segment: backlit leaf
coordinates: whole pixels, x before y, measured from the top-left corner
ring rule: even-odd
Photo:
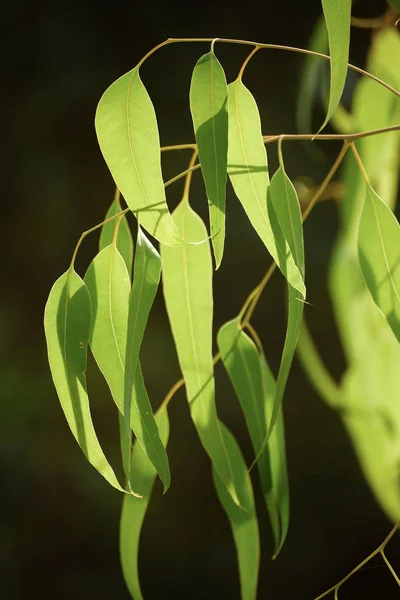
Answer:
[[[213,52],[209,52],[200,58],[196,64],[192,76],[190,92],[190,105],[201,167],[206,189],[209,205],[211,236],[217,269],[221,262],[224,248],[225,230],[225,210],[227,167],[228,133],[228,110],[227,85],[224,70]]]
[[[247,471],[247,467],[236,441],[227,428],[220,421],[220,426],[226,448],[232,462],[235,487],[238,492],[241,508],[235,504],[228,493],[215,468],[213,468],[213,477],[218,496],[230,522],[237,552],[242,600],[256,600],[260,556],[258,524],[251,481]]]
[[[123,258],[127,268],[130,277],[132,273],[133,253],[133,242],[131,232],[126,217],[123,216],[119,225],[116,243],[119,252]],[[99,250],[101,250],[112,243],[118,218],[116,218],[104,224],[101,231],[99,243]],[[117,189],[114,200],[106,214],[105,219],[106,220],[121,212],[122,208],[121,209],[119,189],[118,191]]]
[[[166,202],[165,192],[161,169],[159,134],[153,104],[139,76],[139,69],[136,67],[113,83],[105,92],[101,98],[97,108],[95,123],[99,144],[105,160],[117,186],[128,205],[144,229],[161,242],[172,246],[184,244],[174,224]]]
[[[59,399],[66,418],[73,434],[88,460],[111,485],[119,490],[123,491],[117,480],[113,470],[103,452],[95,431],[90,412],[86,383],[87,348],[91,326],[91,307],[89,293],[83,281],[72,267],[58,279],[53,286],[46,304],[44,322],[50,368]]]
[[[226,486],[235,503],[239,503],[232,470],[232,465],[229,461],[216,412],[214,374],[212,352],[212,330],[213,308],[212,285],[212,263],[209,243],[174,248],[161,246],[162,270],[165,302],[174,339],[180,365],[185,382],[187,398],[189,403],[192,418],[202,443],[219,475]],[[188,201],[185,197],[174,212],[174,219],[182,235],[187,238],[202,240],[206,237],[206,229],[200,217],[190,208]]]
[[[330,64],[330,91],[329,104],[327,114],[323,124],[319,130],[323,129],[330,119],[340,101],[346,80],[350,38],[350,30],[351,0],[321,0],[328,34],[330,55],[331,59]]]
[[[266,152],[262,137],[260,119],[257,106],[252,95],[239,79],[228,86],[229,114],[228,173],[235,192],[243,207],[251,223],[281,270],[290,283],[304,295],[305,290],[302,277],[294,261],[287,243],[277,222],[271,223],[270,216],[267,210],[267,192],[269,185],[269,179]]]
[[[139,579],[138,566],[138,558],[140,535],[156,475],[156,471],[139,444],[135,442],[132,454],[131,465],[132,469],[131,482],[132,488],[138,490],[141,497],[124,495],[120,526],[120,552],[122,568],[125,581],[133,600],[143,600]],[[160,438],[164,447],[167,445],[169,433],[169,422],[166,407],[157,413],[156,418]]]

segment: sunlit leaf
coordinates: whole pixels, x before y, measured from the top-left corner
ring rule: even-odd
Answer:
[[[139,69],[135,68],[115,81],[105,92],[101,98],[97,108],[95,126],[101,150],[116,184],[130,208],[144,229],[161,242],[172,246],[184,244],[174,224],[167,206],[161,168],[159,134],[153,104],[139,76]]]
[[[288,490],[283,429],[282,412],[279,413],[276,426],[262,452],[260,454],[267,432],[275,396],[275,382],[263,355],[258,350],[254,343],[240,328],[240,322],[237,318],[223,325],[218,334],[218,345],[222,360],[235,390],[242,409],[255,453],[258,457],[257,465],[260,477],[263,494],[269,513],[275,541],[274,556],[278,553],[286,536],[288,520]]]
[[[187,397],[190,407],[191,415],[201,441],[213,464],[235,502],[239,503],[238,497],[233,477],[232,465],[229,461],[216,412],[214,374],[212,352],[212,330],[213,308],[212,285],[212,263],[209,242],[175,248],[161,246],[162,270],[165,302],[181,369],[185,381]],[[183,199],[174,213],[174,219],[183,237],[201,240],[206,237],[206,229],[201,219],[190,207],[187,199]]]
[[[140,535],[156,475],[156,471],[139,444],[136,442],[133,447],[131,465],[132,469],[131,482],[132,488],[138,491],[142,498],[124,495],[120,526],[120,552],[122,568],[125,581],[133,600],[143,600],[139,579],[138,566],[138,558]],[[161,409],[156,416],[159,434],[164,447],[167,445],[169,433],[169,421],[166,409]]]
[[[103,452],[95,431],[90,412],[86,383],[87,348],[91,326],[91,309],[89,293],[83,281],[72,267],[56,281],[52,288],[46,305],[44,321],[49,363],[53,379],[63,411],[73,434],[88,460],[111,485],[119,490],[123,491],[114,473]]]
[[[209,52],[200,58],[196,64],[192,76],[190,92],[190,105],[201,167],[208,197],[211,229],[211,236],[217,269],[221,262],[224,248],[225,230],[225,209],[227,166],[228,134],[228,110],[227,85],[224,70],[213,52]]]
[[[132,273],[133,253],[133,242],[131,232],[126,217],[123,216],[119,225],[118,230],[116,244],[119,252],[123,258],[127,268],[130,277]],[[99,249],[101,250],[112,243],[118,218],[116,218],[104,224],[101,231],[99,243]],[[106,220],[121,212],[120,195],[117,189],[114,200],[106,214],[105,219]]]
[[[253,97],[249,91],[239,79],[228,86],[229,110],[228,173],[236,194],[242,205],[251,223],[281,270],[294,287],[304,294],[304,284],[300,273],[294,262],[288,246],[277,223],[271,223],[270,217],[267,210],[267,191],[269,187],[269,179],[266,152],[262,137],[260,120],[257,106]]]
[[[396,336],[400,341],[400,226],[392,212],[369,185],[367,186],[365,202],[360,222],[359,239],[360,265],[367,285],[375,301],[386,317]]]
[[[350,38],[350,30],[351,0],[321,0],[328,34],[330,55],[331,59],[330,64],[330,91],[329,104],[327,114],[323,124],[319,130],[323,129],[330,119],[340,101],[346,80]]]
[[[245,462],[235,439],[226,427],[220,422],[220,427],[227,450],[232,462],[235,487],[238,492],[241,508],[233,502],[215,468],[213,468],[213,477],[218,496],[230,522],[237,552],[242,600],[255,600],[257,596],[257,588],[260,556],[258,522],[256,513],[252,486]]]
[[[91,263],[85,276],[85,282],[89,291],[93,309],[93,324],[90,339],[90,346],[95,359],[108,384],[114,400],[120,412],[124,414],[124,390],[128,320],[128,311],[130,311],[130,284],[129,275],[124,261],[113,243],[102,250]],[[132,389],[130,425],[140,443],[157,470],[165,486],[169,486],[169,476],[168,461],[164,449],[159,438],[150,402],[146,392],[140,368],[136,360],[135,380]]]

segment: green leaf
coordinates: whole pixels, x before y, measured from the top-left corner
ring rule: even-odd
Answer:
[[[125,495],[123,501],[120,526],[120,552],[123,575],[130,594],[134,600],[143,600],[139,579],[138,566],[138,558],[140,535],[156,475],[156,471],[139,444],[135,442],[132,454],[131,467],[132,465],[131,486],[139,491],[141,498]],[[168,446],[169,424],[167,409],[163,408],[157,413],[156,418],[160,437],[164,447]]]
[[[305,290],[302,278],[276,220],[272,223],[267,208],[267,192],[269,185],[269,179],[266,152],[262,137],[260,119],[257,106],[252,95],[239,79],[228,86],[229,114],[228,173],[235,192],[245,211],[251,223],[281,270],[285,275],[290,283],[304,295]]]
[[[328,34],[330,55],[331,59],[330,64],[330,93],[328,110],[324,122],[319,131],[323,129],[330,119],[339,104],[346,80],[348,59],[349,54],[350,34],[351,0],[321,0]]]
[[[216,411],[214,374],[212,352],[212,330],[213,308],[212,285],[212,263],[209,242],[201,244],[174,248],[162,246],[161,251],[164,294],[166,306],[182,373],[185,381],[187,397],[193,421],[203,445],[217,471],[227,488],[235,503],[239,503],[237,492],[233,478],[232,466],[227,455]],[[183,199],[173,214],[182,236],[203,240],[206,236],[206,229],[201,219],[190,207],[187,199]]]
[[[181,245],[185,243],[180,236],[174,224],[166,202],[165,192],[161,169],[159,134],[153,104],[139,76],[139,69],[136,67],[113,83],[105,92],[101,98],[97,108],[95,123],[99,144],[108,167],[118,188],[123,195],[129,207],[145,230],[162,243],[173,246]]]
[[[209,52],[200,58],[196,64],[192,76],[190,92],[190,105],[201,167],[208,198],[212,241],[217,269],[220,265],[223,255],[225,235],[225,212],[227,165],[228,135],[227,86],[224,70],[213,52]]]
[[[85,282],[89,291],[93,309],[93,325],[90,340],[91,350],[100,369],[108,384],[114,400],[120,412],[124,414],[124,387],[127,353],[127,332],[132,312],[130,305],[130,284],[129,275],[124,261],[113,243],[102,250],[91,263],[85,276]],[[135,379],[132,391],[130,425],[140,443],[157,470],[166,489],[169,484],[168,458],[159,438],[150,402],[144,384],[140,366],[136,360]],[[140,252],[138,245],[137,254]]]
[[[386,317],[398,340],[400,340],[400,227],[393,213],[379,197],[370,186],[368,186],[363,210],[360,222],[359,241],[360,264],[365,281],[376,303]]]
[[[120,491],[124,491],[118,482],[112,468],[104,455],[95,431],[90,412],[86,381],[87,348],[91,326],[91,307],[89,294],[85,284],[71,266],[55,283],[52,288],[45,309],[44,322],[49,362],[53,379],[62,408],[72,432],[88,460],[111,485]]]
[[[130,276],[132,272],[133,254],[133,242],[131,232],[126,217],[123,216],[119,225],[116,243],[119,252],[123,258]],[[117,224],[118,218],[116,218],[104,224],[101,231],[99,243],[99,250],[102,250],[113,242],[115,228]],[[119,189],[118,191],[117,189],[114,200],[106,214],[105,219],[106,220],[121,212],[122,208],[121,209]]]
[[[247,467],[236,441],[227,428],[220,421],[220,427],[228,453],[232,460],[235,485],[238,492],[241,505],[245,510],[239,507],[233,502],[215,468],[213,468],[213,477],[218,496],[229,520],[234,538],[237,552],[242,600],[256,600],[260,553],[258,524],[251,481],[247,471]]]
[[[275,382],[264,357],[257,349],[253,341],[241,330],[240,320],[236,318],[222,326],[218,334],[218,345],[222,360],[234,388],[245,417],[246,423],[251,439],[255,454],[259,456],[257,463],[263,494],[269,513],[275,541],[274,557],[282,546],[287,532],[288,516],[288,493],[282,411],[279,412],[276,426],[263,450],[262,449],[267,432],[275,396]]]
[[[388,0],[389,4],[400,14],[400,0]]]

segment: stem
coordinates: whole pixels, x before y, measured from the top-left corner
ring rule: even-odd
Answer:
[[[192,149],[196,149],[197,147],[195,143],[183,144],[165,146],[160,148],[161,152],[175,150]]]
[[[187,169],[171,179],[167,181],[164,185],[164,187],[168,187],[168,186],[182,178],[187,176],[189,172],[190,173],[199,168],[200,168],[200,163],[199,163],[194,166],[188,169]]]
[[[364,167],[363,163],[354,143],[351,143],[351,149],[353,153],[357,163],[359,167],[363,177],[367,185],[370,185],[369,179]]]
[[[198,168],[201,164],[195,166],[195,162],[197,158],[198,154],[197,148],[195,148],[191,157],[188,168],[186,172],[186,176],[184,186],[183,194],[183,198],[187,198],[189,197],[189,193],[192,177],[192,175],[194,168]]]
[[[250,60],[255,53],[259,50],[259,46],[256,46],[250,53],[243,63],[241,67],[238,75],[238,79],[241,80],[245,69]]]

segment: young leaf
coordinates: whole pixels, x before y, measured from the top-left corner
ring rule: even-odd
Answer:
[[[137,497],[125,495],[123,501],[120,526],[120,552],[123,575],[127,586],[133,600],[143,600],[139,579],[138,566],[138,558],[140,535],[156,475],[156,471],[139,444],[135,442],[132,454],[131,465],[132,469],[131,482],[132,488],[138,490],[141,497]],[[164,447],[168,446],[169,424],[167,409],[163,408],[157,413],[156,418],[160,438]]]
[[[275,382],[264,357],[257,349],[253,341],[241,330],[240,322],[237,318],[223,325],[218,334],[218,345],[222,360],[232,383],[244,414],[247,426],[255,453],[258,457],[257,465],[264,497],[269,513],[274,536],[274,556],[276,556],[282,546],[287,532],[288,520],[288,486],[286,468],[285,447],[282,411],[278,414],[277,423],[266,445],[262,448],[267,432],[275,396]]]
[[[52,287],[45,309],[44,323],[50,368],[59,399],[65,415],[72,432],[88,460],[111,485],[119,490],[124,491],[118,482],[114,473],[103,452],[95,431],[90,412],[86,383],[87,348],[91,326],[91,309],[89,293],[84,283],[71,266],[70,269],[59,278]]]
[[[213,309],[212,286],[212,263],[209,243],[175,248],[162,246],[161,251],[164,297],[180,365],[185,382],[187,396],[193,421],[203,445],[217,471],[228,490],[235,503],[239,504],[238,496],[233,477],[232,465],[229,461],[216,412],[214,374],[212,354],[212,329]],[[182,236],[200,240],[206,238],[206,229],[201,219],[189,206],[188,200],[184,198],[175,211],[174,217]]]
[[[359,246],[360,264],[365,281],[375,301],[386,317],[398,340],[400,340],[400,227],[393,213],[379,197],[370,186],[367,186],[365,201],[361,217],[358,242]]]
[[[347,68],[349,52],[350,34],[351,0],[321,0],[328,34],[330,55],[331,59],[330,64],[330,94],[327,114],[323,124],[320,129],[321,131],[328,122],[338,105],[344,88],[347,72]]]
[[[130,277],[132,273],[133,253],[133,242],[131,232],[126,217],[123,216],[119,225],[116,243],[118,250],[125,262]],[[102,250],[113,242],[115,228],[117,224],[118,218],[116,218],[104,224],[101,231],[99,243],[99,250]],[[106,214],[105,219],[106,220],[121,212],[120,195],[117,189],[114,200]]]
[[[271,223],[267,208],[267,192],[269,185],[269,179],[266,152],[262,137],[260,119],[256,103],[252,95],[239,79],[228,86],[229,114],[228,173],[235,192],[243,207],[251,223],[281,270],[285,275],[290,283],[304,295],[305,290],[303,280],[284,237],[278,223]]]
[[[167,206],[161,168],[159,134],[153,104],[140,78],[139,69],[136,67],[113,83],[105,92],[99,102],[96,114],[95,125],[100,147],[106,162],[117,186],[123,195],[129,207],[145,230],[162,243],[173,246],[178,246],[185,243],[179,235]]]
[[[232,462],[235,486],[238,491],[241,508],[233,502],[215,468],[213,468],[213,477],[218,496],[230,522],[237,552],[240,579],[241,595],[242,600],[256,600],[260,553],[258,524],[251,481],[245,462],[235,439],[221,421],[220,426],[226,448]]]
[[[211,236],[217,269],[221,262],[224,248],[225,230],[225,210],[227,167],[228,136],[227,85],[224,71],[213,51],[200,58],[196,64],[192,76],[190,92],[190,105],[201,167],[208,197],[211,231]]]
[[[91,297],[94,317],[90,341],[91,350],[98,365],[109,386],[114,400],[120,412],[124,414],[124,390],[128,320],[130,289],[129,275],[124,261],[113,243],[102,250],[93,260],[85,276],[85,281]],[[135,380],[132,389],[130,424],[139,442],[157,470],[166,489],[170,480],[167,456],[159,438],[150,402],[146,392],[140,368],[136,360]]]

